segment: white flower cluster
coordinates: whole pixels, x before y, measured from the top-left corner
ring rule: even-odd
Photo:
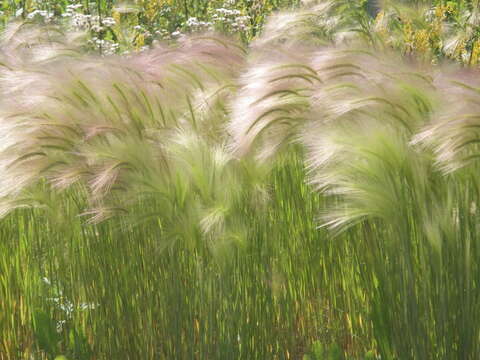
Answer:
[[[52,20],[54,16],[54,13],[46,11],[47,10],[34,10],[34,11],[28,14],[27,17],[29,19],[33,19],[38,16],[39,17],[43,18],[46,22],[48,22]]]
[[[191,17],[185,22],[184,27],[189,31],[199,31],[212,30],[216,27],[221,27],[225,30],[236,31],[243,31],[247,30],[250,17],[242,14],[241,10],[234,8],[236,1],[234,0],[224,0],[223,7],[215,9],[211,15],[211,21],[202,21],[195,17]],[[171,35],[175,37],[175,33]]]
[[[133,28],[139,33],[143,35],[146,38],[151,38],[152,36],[152,34],[142,26],[140,25],[135,25]]]
[[[97,33],[105,30],[110,27],[114,26],[116,23],[114,19],[110,17],[102,18],[98,16],[94,15],[94,16],[87,14],[73,13],[71,17],[72,24],[75,28],[80,29],[89,29]]]
[[[54,297],[48,298],[48,300],[53,302],[58,309],[62,311],[64,315],[64,319],[58,321],[56,325],[57,325],[56,332],[61,332],[67,320],[70,319],[75,311],[82,311],[93,310],[99,305],[92,303],[81,303],[75,306],[73,302],[64,296],[62,290],[55,286],[52,286],[51,281],[45,277],[41,280],[48,286],[52,288],[51,289],[55,295]]]
[[[93,46],[101,51],[103,55],[111,55],[116,54],[119,48],[119,44],[113,41],[104,39],[101,39],[97,37],[92,37],[92,39],[88,41]]]
[[[112,17],[104,17],[101,22],[102,22],[103,26],[108,27],[112,27],[116,25],[116,22],[114,18]]]
[[[82,7],[82,4],[69,4],[68,6],[67,4],[66,10],[63,14],[62,12],[62,17],[75,17],[77,14],[80,15],[82,14],[78,14],[76,10]],[[73,20],[72,21],[73,23]]]
[[[229,7],[235,5],[235,0],[226,0],[224,3],[224,7],[215,9],[215,12],[212,16],[212,20],[215,25],[225,25],[230,26],[232,30],[237,31],[245,31],[248,27],[248,22],[250,18],[248,15],[242,15],[241,11],[234,8]]]
[[[101,35],[102,32],[116,25],[115,19],[111,17],[105,17],[103,18],[97,15],[85,14],[77,11],[82,8],[82,4],[71,4],[67,6],[65,13],[62,16],[70,19],[70,25],[77,30],[91,30],[95,35],[88,41],[90,45],[93,45],[96,49],[101,50],[102,55],[110,55],[116,53],[119,47],[119,44],[107,39],[103,39]]]
[[[98,33],[105,30],[105,29],[113,26],[117,23],[115,21],[112,17],[108,17],[102,18],[95,15],[93,16],[89,14],[83,14],[77,11],[79,9],[82,7],[82,4],[71,4],[67,6],[66,11],[62,15],[63,17],[70,18],[72,26],[77,29],[86,29],[91,30]]]
[[[208,22],[200,21],[195,17],[190,17],[185,24],[188,29],[193,31],[212,30],[213,23],[212,22]]]
[[[73,12],[80,8],[82,8],[82,4],[68,4],[66,8],[66,12]]]
[[[183,35],[180,31],[176,30],[178,31],[173,32],[171,35],[172,38],[178,38],[182,36]]]
[[[156,38],[157,37],[161,39],[169,39],[171,38],[171,34],[166,29],[162,28],[159,28],[161,29],[155,31]],[[155,43],[155,40],[154,41]]]
[[[237,16],[241,14],[240,10],[236,9],[229,9],[223,8],[219,8],[215,11],[219,14],[225,19],[226,17]]]

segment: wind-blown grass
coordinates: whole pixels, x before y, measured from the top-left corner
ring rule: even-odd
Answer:
[[[192,36],[130,56],[86,56],[81,34],[68,37],[56,28],[11,25],[0,44],[0,215],[0,308],[0,359],[52,359],[61,354],[73,359],[138,358],[159,359],[301,359],[304,355],[335,358],[430,359],[478,359],[479,265],[478,243],[477,96],[476,71],[448,65],[432,65],[422,57],[407,56],[398,46],[387,45],[368,29],[368,21],[347,4],[313,3],[310,8],[273,16],[262,35],[248,47],[231,39],[211,34]]]

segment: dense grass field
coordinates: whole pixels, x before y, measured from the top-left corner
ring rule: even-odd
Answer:
[[[33,1],[1,2],[0,81],[0,360],[201,359],[397,360],[410,359],[476,359],[480,358],[480,217],[480,74],[477,67],[480,54],[480,15],[478,1],[274,1],[141,1],[125,3],[109,2]]]

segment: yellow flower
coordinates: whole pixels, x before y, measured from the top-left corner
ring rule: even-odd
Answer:
[[[121,22],[121,14],[118,12],[117,11],[113,11],[112,16],[118,26]]]
[[[480,40],[476,40],[473,45],[470,60],[470,65],[474,65],[478,64],[478,62],[480,55]]]
[[[414,49],[418,51],[424,53],[428,52],[430,48],[430,37],[428,32],[425,28],[420,30],[416,31],[414,37]]]
[[[135,41],[135,46],[136,50],[140,50],[145,44],[145,38],[143,34],[138,34]]]
[[[160,9],[163,4],[171,4],[173,0],[146,0],[144,1],[143,2],[143,7],[145,10],[145,15],[149,22],[152,22],[155,18],[160,10]]]

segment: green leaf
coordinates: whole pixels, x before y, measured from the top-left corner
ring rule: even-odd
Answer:
[[[33,314],[33,328],[35,337],[39,348],[45,352],[49,355],[53,357],[57,349],[57,345],[60,340],[59,334],[57,333],[55,321],[43,310],[36,310]]]

